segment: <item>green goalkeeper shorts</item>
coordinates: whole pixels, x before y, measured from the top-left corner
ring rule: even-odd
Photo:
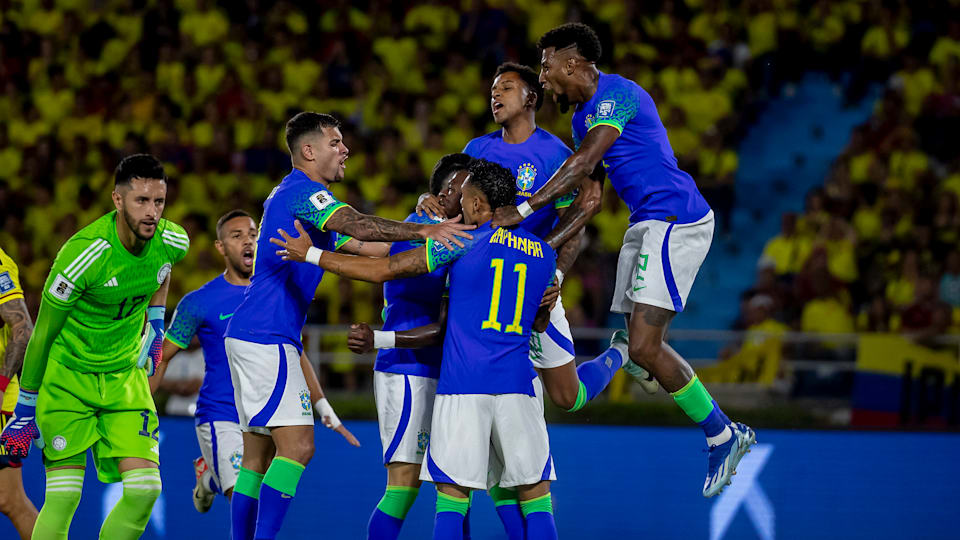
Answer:
[[[118,465],[120,459],[129,457],[146,459],[159,464],[158,418],[145,371],[135,366],[114,372],[102,373],[86,373],[76,371],[50,358],[39,392],[37,404],[37,422],[44,441],[44,462],[47,467],[57,466],[57,462],[81,455],[91,448],[100,481],[109,483],[121,481]]]

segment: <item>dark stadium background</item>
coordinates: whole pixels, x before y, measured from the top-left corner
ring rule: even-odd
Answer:
[[[113,169],[122,155],[144,151],[160,156],[171,179],[166,217],[184,225],[192,240],[190,255],[174,269],[169,307],[223,269],[212,244],[215,219],[234,207],[260,215],[262,200],[290,166],[282,141],[282,123],[300,109],[332,112],[341,119],[351,156],[336,195],[362,211],[402,220],[412,208],[436,159],[495,127],[489,115],[489,77],[503,60],[538,66],[538,35],[565,21],[582,21],[597,29],[605,49],[599,68],[637,80],[654,97],[681,166],[693,175],[718,216],[718,232],[685,311],[674,324],[670,342],[688,357],[726,410],[758,429],[761,446],[746,459],[735,487],[714,501],[700,498],[703,462],[699,436],[665,393],[651,398],[619,378],[605,396],[574,416],[550,410],[551,431],[560,478],[554,489],[561,536],[682,538],[945,537],[953,535],[947,479],[956,477],[960,412],[960,16],[958,1],[782,0],[356,2],[0,0],[0,245],[17,263],[33,315],[52,258],[67,237],[109,209]],[[357,452],[323,430],[304,490],[283,530],[288,537],[358,538],[382,488],[368,358],[346,352],[342,324],[378,321],[382,299],[378,287],[326,276],[317,293],[305,342],[334,404],[365,446]],[[188,507],[195,446],[189,408],[202,366],[199,355],[183,354],[168,373],[170,395],[162,397],[164,504],[146,537],[225,537],[226,505],[203,517]],[[629,213],[608,188],[603,211],[589,226],[590,246],[564,283],[563,298],[581,357],[593,357],[621,321],[608,313],[616,258]],[[88,473],[87,490],[73,527],[74,537],[88,538],[101,518],[102,488]],[[538,124],[570,143],[570,121],[548,101],[537,117]],[[405,528],[405,538],[422,538],[430,529],[431,502],[419,501]],[[496,537],[499,525],[484,499],[474,514],[475,538]],[[40,463],[32,456],[24,472],[29,494],[38,504],[43,496]],[[0,538],[12,537],[9,523],[0,519]],[[633,424],[647,427],[600,427],[596,424]]]

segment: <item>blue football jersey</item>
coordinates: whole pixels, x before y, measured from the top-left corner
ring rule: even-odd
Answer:
[[[229,320],[242,300],[245,286],[232,285],[221,275],[196,290],[184,296],[179,303],[165,338],[181,348],[187,348],[194,335],[198,337],[202,348],[205,365],[205,373],[198,397],[195,417],[197,422],[227,421],[239,422],[234,399],[234,392],[223,337]]]
[[[384,304],[384,330],[393,331],[406,330],[437,322],[440,314],[440,305],[446,290],[447,266],[440,266],[427,274],[413,277],[388,281],[383,286]],[[440,346],[417,349],[405,349],[399,348],[379,350],[374,369],[377,371],[435,378],[439,377],[442,352]],[[389,255],[394,255],[423,245],[423,240],[394,242],[391,247]],[[405,218],[406,222],[427,224],[437,222],[427,217],[414,213]]]
[[[546,242],[523,229],[492,229],[485,223],[472,232],[473,236],[462,248],[447,249],[441,244],[428,239],[426,251],[428,269],[432,271],[449,264],[449,304],[440,375],[437,394],[499,394],[512,393],[534,395],[533,379],[536,375],[529,357],[530,340],[533,323],[545,290],[554,279],[556,255]]]
[[[264,204],[264,211],[260,226],[251,285],[246,288],[243,300],[236,310],[228,325],[225,336],[251,342],[265,344],[292,344],[302,352],[301,335],[308,308],[325,271],[315,265],[284,261],[276,253],[278,247],[268,241],[280,227],[291,234],[297,234],[293,222],[299,219],[316,247],[326,250],[335,250],[350,239],[324,229],[324,225],[333,213],[347,205],[337,200],[325,186],[311,180],[301,171],[294,169],[270,194]]]
[[[600,72],[597,91],[588,102],[578,105],[572,119],[573,138],[578,149],[589,130],[600,125],[612,126],[621,134],[604,155],[602,164],[615,190],[631,211],[630,223],[651,219],[680,223],[693,223],[704,217],[710,209],[691,176],[680,170],[653,100],[646,91],[634,82],[620,76]]]
[[[482,158],[502,165],[515,175],[517,191],[516,204],[518,205],[527,200],[546,183],[572,152],[560,139],[539,127],[524,143],[514,144],[503,141],[501,130],[473,139],[466,145],[463,152],[475,158]],[[574,195],[570,194],[556,200],[554,204],[543,207],[522,221],[519,226],[543,239],[557,223],[557,210],[568,207],[574,200]]]

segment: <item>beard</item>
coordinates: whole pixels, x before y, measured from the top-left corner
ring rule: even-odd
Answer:
[[[141,234],[139,230],[140,222],[136,220],[130,215],[126,211],[124,207],[121,212],[123,218],[126,223],[131,230],[138,239],[145,241],[151,240],[154,235],[153,233],[148,236]],[[156,231],[156,228],[153,230]]]
[[[570,102],[568,97],[565,93],[561,95],[557,95],[557,104],[559,109],[562,114],[566,114],[570,108]]]

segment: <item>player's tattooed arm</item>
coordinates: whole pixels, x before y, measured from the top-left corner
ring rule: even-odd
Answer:
[[[369,257],[387,257],[389,254],[391,243],[387,242],[366,242],[352,238],[341,247],[338,251],[345,253]]]
[[[560,217],[556,226],[544,239],[549,245],[555,249],[559,246],[566,246],[576,235],[584,235],[583,230],[587,222],[600,212],[602,203],[603,189],[603,183],[605,176],[602,166],[598,165],[590,177],[584,179],[579,188],[579,193],[571,206],[567,208]],[[574,261],[579,253],[578,250],[573,258]],[[565,274],[569,267],[566,270],[560,268]],[[568,262],[572,265],[572,260]],[[585,244],[581,249],[585,248]]]
[[[324,225],[324,229],[350,236],[358,240],[388,242],[432,238],[450,249],[455,244],[460,247],[464,245],[458,238],[473,238],[466,230],[475,229],[475,225],[465,225],[460,222],[460,217],[436,224],[420,224],[401,222],[360,213],[350,207],[344,207],[330,216]]]
[[[33,331],[33,323],[23,299],[19,298],[0,304],[0,316],[5,326],[10,327],[10,338],[7,344],[2,365],[0,369],[0,374],[8,379],[19,372],[23,362],[28,342]]]
[[[620,133],[615,127],[604,125],[599,125],[589,131],[578,150],[571,155],[551,177],[527,202],[534,212],[562,196],[571,192],[593,173],[603,156],[616,140]],[[497,209],[491,224],[492,228],[513,226],[521,222],[523,218],[515,206],[508,205]]]

